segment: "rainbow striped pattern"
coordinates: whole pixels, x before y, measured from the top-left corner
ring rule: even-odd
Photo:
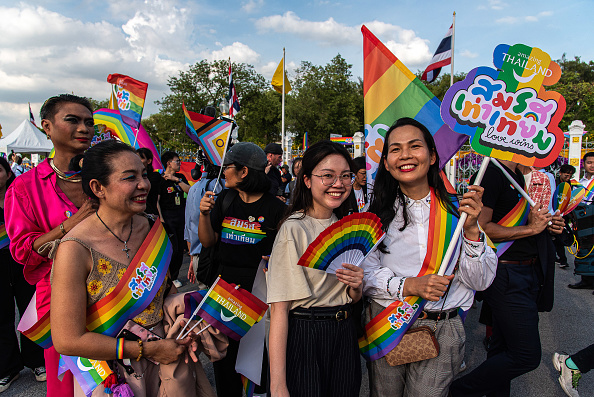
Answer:
[[[19,324],[18,329],[23,335],[44,349],[50,348],[53,344],[51,337],[50,322],[50,312],[48,311],[39,319],[33,319],[33,323],[29,328],[28,323],[22,320]],[[30,304],[36,304],[33,300]],[[36,312],[35,308],[32,309]]]
[[[201,290],[192,292],[184,294],[184,318],[190,319],[192,315],[202,300],[207,294],[208,290]]]
[[[78,357],[60,355],[60,359],[58,373],[59,375],[69,370],[72,372],[85,394],[90,395],[94,389],[104,381],[112,372],[107,363],[107,362]]]
[[[497,224],[506,227],[513,227],[518,226],[525,225],[528,217],[528,214],[530,210],[528,201],[523,197],[520,200],[508,214],[500,220]],[[499,257],[513,244],[515,240],[510,241],[502,241],[504,242],[493,243],[497,256]]]
[[[324,230],[308,247],[299,260],[297,264],[306,267],[325,271],[329,273],[335,273],[336,269],[341,269],[344,262],[357,265],[382,241],[385,236],[380,219],[374,213],[364,212],[350,215],[341,219]]]
[[[266,237],[266,233],[261,230],[261,224],[258,222],[251,222],[226,216],[222,223],[221,242],[234,245],[251,244],[256,244]]]
[[[172,246],[161,222],[156,222],[150,231],[131,263],[126,272],[112,292],[91,306],[87,310],[87,330],[114,337],[122,329],[127,320],[133,318],[142,312],[151,302],[165,279],[172,253]],[[47,348],[52,347],[50,323],[50,313],[49,311],[30,328],[21,331],[25,336],[42,347]]]
[[[262,319],[264,314],[269,306],[249,292],[226,282],[219,277],[215,282],[204,299],[202,306],[197,314],[205,320],[210,325],[218,329],[229,337],[235,340],[241,339],[249,330],[253,325]]]
[[[164,168],[160,160],[160,156],[152,140],[145,129],[141,124],[136,128],[131,127],[124,122],[123,117],[118,110],[104,109],[98,109],[93,114],[95,124],[101,134],[109,133],[113,136],[137,149],[142,147],[147,148],[153,153],[153,168],[157,169]],[[99,135],[96,132],[95,136]],[[99,127],[101,125],[106,127]]]
[[[558,185],[553,196],[553,209],[558,210],[560,214],[564,216],[568,214],[580,204],[585,197],[587,191],[578,181],[573,180],[568,183],[563,182]]]
[[[351,137],[330,137],[330,141],[335,142],[346,146],[349,145],[353,145],[353,138]]]
[[[7,233],[5,224],[1,224],[0,227],[0,249],[4,248],[8,246],[10,242],[10,240]]]
[[[359,348],[361,353],[367,360],[374,361],[384,356],[398,344],[409,327],[414,323],[424,307],[426,301],[413,295],[405,298],[404,302],[395,301],[369,322],[365,328],[365,335],[359,341]],[[449,268],[454,265],[453,257],[447,265],[441,263],[452,239],[454,231],[458,222],[458,218],[446,210],[439,202],[433,189],[431,189],[431,202],[427,251],[422,267],[417,277],[437,273],[441,265],[445,265]],[[452,195],[455,207],[459,205]],[[460,245],[460,240],[454,243]]]
[[[433,136],[436,143],[440,161],[441,169],[464,143],[469,137],[455,133],[442,121],[440,113],[440,102],[408,68],[380,41],[364,26],[362,26],[364,63],[364,110],[367,171],[367,182],[374,180],[383,147],[385,134],[391,125],[402,117],[411,117],[425,125]]]
[[[222,166],[223,158],[232,128],[233,124],[227,121],[221,120],[187,110],[184,103],[182,104],[184,112],[186,124],[186,133],[193,141],[201,146],[204,150],[206,155],[213,165]]]
[[[594,197],[594,178],[591,178],[588,184],[585,188],[586,189],[586,193],[584,199],[586,202],[590,203],[593,201]],[[572,183],[574,182],[573,180]]]
[[[304,151],[308,149],[308,133],[307,130],[304,134],[303,139],[303,151]]]
[[[253,396],[255,389],[255,383],[253,382],[243,375],[241,375],[241,379],[243,387],[243,389],[245,393],[245,397],[253,397]]]
[[[119,74],[110,74],[107,78],[107,82],[112,84],[113,94],[117,100],[117,107],[121,115],[124,122],[131,127],[135,128],[139,127],[142,115],[148,84],[134,79],[128,76]]]

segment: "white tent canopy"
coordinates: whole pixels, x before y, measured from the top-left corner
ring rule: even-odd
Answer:
[[[15,152],[34,153],[50,153],[53,147],[52,142],[28,120],[24,120],[13,132],[0,139],[0,151],[8,154],[11,150]]]

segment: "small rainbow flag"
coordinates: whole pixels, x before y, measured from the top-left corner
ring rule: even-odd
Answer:
[[[107,78],[107,82],[112,84],[113,93],[117,101],[117,107],[122,117],[123,122],[133,128],[139,128],[143,110],[148,84],[137,80],[125,75],[117,74],[110,74]]]
[[[208,290],[193,291],[195,292],[186,293],[184,296],[184,318],[189,319],[192,315],[203,299],[207,295]]]
[[[330,137],[330,141],[335,142],[346,146],[349,145],[353,145],[353,138],[351,137]]]
[[[10,242],[10,240],[7,233],[5,224],[1,224],[0,227],[0,249],[4,248],[8,246]]]
[[[307,130],[304,134],[303,139],[303,151],[306,151],[308,148],[308,133]]]
[[[572,179],[570,182],[571,187],[571,191],[568,203],[564,211],[561,211],[561,214],[564,216],[568,214],[576,208],[582,201],[585,197],[587,190],[578,182]]]
[[[39,319],[36,307],[36,294],[35,292],[27,308],[23,314],[17,328],[22,334],[43,348],[46,349],[53,345],[51,337],[50,326],[50,315],[49,311],[46,313]]]
[[[204,299],[203,303],[197,314],[204,319],[207,323],[216,328],[234,340],[238,340],[245,335],[254,324],[261,320],[268,307],[269,306],[249,292],[234,285],[226,282],[219,277],[215,282]]]
[[[94,360],[80,357],[67,356],[61,355],[59,363],[58,376],[69,370],[72,372],[85,394],[90,395],[96,387],[100,385],[112,372],[108,365],[105,361]]]
[[[201,146],[204,150],[206,155],[211,163],[215,165],[222,166],[223,156],[226,150],[233,125],[232,123],[190,111],[185,107],[185,103],[182,104],[186,123],[186,133],[193,141]]]
[[[591,203],[593,201],[594,197],[594,177],[590,179],[590,180],[585,188],[586,189],[586,193],[584,199],[587,203]],[[572,181],[572,185],[573,183],[575,181]]]
[[[552,199],[552,206],[554,211],[559,211],[562,215],[570,201],[571,195],[572,186],[568,183],[562,181],[556,188],[553,194]]]
[[[367,360],[374,361],[384,356],[398,344],[407,330],[416,320],[423,309],[426,302],[422,298],[415,296],[407,296],[403,302],[395,301],[369,322],[365,328],[365,336],[359,339],[359,348],[361,353]],[[422,267],[417,277],[437,273],[441,265],[450,267],[454,264],[453,257],[447,265],[441,263],[450,244],[458,221],[458,217],[448,212],[438,200],[433,189],[431,189],[431,201],[427,251]],[[459,207],[455,196],[451,196],[455,206]],[[461,240],[454,243],[459,245]]]
[[[500,220],[496,224],[506,227],[513,227],[518,226],[525,225],[527,220],[530,209],[528,202],[523,196],[519,201],[509,213]],[[494,247],[495,247],[497,256],[499,257],[513,244],[515,240],[510,241],[505,241],[501,242],[493,243]]]
[[[245,393],[245,397],[253,397],[253,396],[255,389],[256,384],[243,375],[241,375],[241,379],[243,387],[243,389]]]
[[[329,273],[335,273],[336,269],[342,268],[342,263],[347,263],[359,265],[364,258],[368,254],[383,240],[385,233],[382,229],[382,224],[378,216],[368,211],[347,216],[325,229],[308,247],[299,260],[297,264],[306,267],[325,271]]]
[[[157,169],[164,168],[160,160],[160,156],[152,140],[143,126],[139,124],[138,128],[131,127],[124,122],[123,118],[118,110],[104,109],[98,109],[93,114],[96,127],[100,134],[104,134],[109,133],[119,139],[123,142],[137,149],[142,147],[147,148],[153,153],[153,168]],[[95,136],[99,135],[96,132]],[[105,127],[100,127],[102,125]]]

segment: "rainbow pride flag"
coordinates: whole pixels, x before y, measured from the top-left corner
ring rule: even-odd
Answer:
[[[361,353],[367,360],[374,361],[384,356],[398,344],[407,330],[416,320],[424,308],[426,301],[420,297],[414,296],[407,296],[403,302],[395,301],[369,322],[365,328],[365,335],[359,339],[359,348]],[[447,270],[454,265],[454,254],[448,264],[441,263],[450,244],[459,218],[448,212],[439,202],[433,189],[431,189],[431,201],[427,251],[422,267],[417,277],[438,273],[440,266],[447,266]],[[451,196],[456,207],[458,206],[455,196]],[[461,239],[454,243],[460,245]]]
[[[10,242],[10,240],[7,233],[5,224],[1,224],[0,227],[0,249],[4,248],[8,246]]]
[[[143,110],[148,84],[137,80],[125,75],[119,74],[110,74],[107,78],[107,82],[112,84],[112,88],[113,94],[117,100],[117,107],[122,117],[123,122],[133,128],[139,128]]]
[[[593,201],[594,197],[594,178],[591,178],[587,186],[585,187],[586,191],[584,199],[587,203],[591,203]]]
[[[304,151],[308,149],[308,133],[307,130],[304,134],[303,139],[303,151]]]
[[[353,145],[353,137],[330,137],[331,142],[335,142],[346,146],[351,145]]]
[[[201,146],[204,150],[206,155],[211,163],[222,167],[223,157],[226,150],[233,125],[232,123],[190,111],[182,103],[186,124],[186,133],[193,141]]]
[[[261,320],[268,307],[269,306],[249,292],[225,281],[219,277],[215,282],[204,299],[201,307],[197,314],[201,317],[209,324],[218,329],[232,339],[238,340],[245,335],[254,324]]]
[[[496,224],[506,227],[512,227],[525,225],[527,220],[530,209],[528,202],[523,196],[510,212]],[[499,257],[513,244],[515,240],[510,241],[505,241],[501,242],[493,243],[497,256]]]
[[[70,370],[76,378],[83,391],[87,396],[91,394],[95,388],[103,382],[112,372],[108,365],[105,361],[94,360],[85,358],[61,355],[59,363],[58,375],[62,374],[68,370]]]
[[[49,311],[40,318],[38,316],[36,305],[36,294],[35,292],[27,308],[23,314],[17,328],[22,334],[43,348],[46,349],[53,345],[51,337],[50,326],[50,315]]]
[[[137,149],[142,147],[147,148],[153,153],[153,168],[158,169],[164,168],[160,160],[160,156],[152,140],[143,126],[139,124],[138,128],[131,127],[124,122],[122,116],[118,110],[104,109],[97,109],[93,114],[96,127],[100,133],[109,133],[113,136]]]
[[[386,132],[397,120],[403,117],[413,118],[425,125],[433,136],[436,144],[440,160],[440,169],[455,154],[469,137],[456,133],[442,121],[440,113],[440,102],[408,68],[380,41],[366,27],[362,25],[364,62],[364,109],[367,169],[367,181],[373,181],[380,159]]]
[[[253,382],[243,375],[241,375],[240,374],[244,392],[246,397],[253,397],[253,396],[255,389],[255,383]]]
[[[203,299],[207,295],[208,290],[198,290],[200,291],[195,291],[188,293],[184,294],[184,318],[189,319],[192,315]]]

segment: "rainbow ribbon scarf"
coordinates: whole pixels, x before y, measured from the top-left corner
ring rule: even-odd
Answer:
[[[8,246],[10,242],[10,240],[7,233],[5,224],[1,224],[0,227],[0,249],[4,248]]]
[[[497,224],[506,227],[512,227],[525,225],[527,220],[528,215],[530,208],[527,200],[523,196],[520,200],[508,214],[500,220]],[[499,257],[513,244],[515,240],[510,241],[506,241],[495,243],[493,243],[494,247],[496,250],[496,255]]]
[[[367,360],[372,361],[379,359],[396,347],[408,329],[416,320],[424,308],[426,301],[420,297],[414,296],[407,296],[403,302],[396,300],[368,323],[365,328],[365,336],[359,339],[359,348],[361,353]],[[448,212],[439,202],[432,187],[431,189],[431,201],[427,251],[422,267],[417,277],[433,274],[438,272],[444,256],[451,242],[459,218]],[[448,268],[454,263],[453,259],[447,264]],[[454,205],[458,207],[457,201],[452,197]],[[459,239],[455,244],[460,244]]]

